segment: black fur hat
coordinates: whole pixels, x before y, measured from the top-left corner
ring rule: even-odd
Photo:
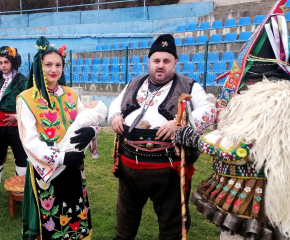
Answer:
[[[150,49],[148,56],[149,59],[151,55],[156,52],[166,52],[171,53],[177,60],[177,55],[175,42],[173,36],[169,34],[165,34],[161,35],[155,40]]]
[[[13,71],[14,70],[18,70],[21,64],[21,57],[18,53],[16,48],[11,47],[7,46],[2,46],[0,49],[0,57],[4,57],[8,59],[12,64]]]

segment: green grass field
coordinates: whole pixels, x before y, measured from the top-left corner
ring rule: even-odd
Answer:
[[[93,240],[108,240],[112,239],[114,235],[115,217],[115,208],[117,196],[118,185],[118,181],[111,172],[113,164],[112,154],[114,134],[101,131],[98,139],[98,143],[100,155],[98,159],[92,159],[88,154],[86,160],[86,171],[88,182],[88,191],[92,216],[93,232]],[[8,194],[5,190],[3,184],[5,180],[14,175],[14,169],[15,165],[13,161],[13,156],[9,154],[8,160],[4,167],[4,172],[0,188],[0,240],[17,240],[21,238],[21,203],[17,203],[17,215],[12,217],[9,214]],[[190,209],[192,220],[191,226],[187,238],[189,240],[219,240],[219,232],[217,228],[202,217],[202,215],[196,211],[196,207],[190,203]],[[136,240],[158,240],[158,228],[157,219],[153,210],[152,204],[149,200],[144,209],[140,227]],[[210,159],[202,155],[195,165],[195,172],[192,183],[192,190],[195,190],[200,182],[212,173]]]

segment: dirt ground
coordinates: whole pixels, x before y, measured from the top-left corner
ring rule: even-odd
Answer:
[[[107,126],[99,128],[102,130],[100,131],[103,131],[107,133],[114,133],[114,131],[113,131],[111,126]]]

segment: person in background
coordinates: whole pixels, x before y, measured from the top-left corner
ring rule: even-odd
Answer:
[[[20,93],[26,89],[27,79],[25,76],[18,72],[18,69],[21,64],[21,57],[18,53],[16,48],[6,46],[2,46],[0,49],[0,117],[0,183],[3,173],[4,163],[6,160],[8,147],[10,146],[12,150],[15,160],[16,169],[15,170],[16,175],[25,175],[27,163],[27,157],[20,140],[19,135],[17,124],[16,105],[16,98]]]

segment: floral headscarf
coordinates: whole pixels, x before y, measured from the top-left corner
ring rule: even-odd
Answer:
[[[59,52],[62,57],[63,55],[63,67],[65,63],[64,58],[66,57],[65,52],[61,50],[62,52],[61,54],[59,49],[57,49],[50,45],[49,41],[43,36],[38,39],[36,43],[36,47],[38,48],[38,52],[36,54],[33,59],[33,62],[30,71],[27,87],[27,89],[33,87],[33,93],[32,97],[36,102],[41,96],[47,104],[48,108],[52,110],[53,110],[53,108],[51,104],[50,96],[48,92],[47,85],[46,77],[43,70],[42,61],[43,56],[53,50]],[[61,85],[65,86],[66,84],[64,73],[63,71],[62,74],[59,80],[58,79],[58,84]],[[61,49],[66,48],[65,46],[62,46]]]

